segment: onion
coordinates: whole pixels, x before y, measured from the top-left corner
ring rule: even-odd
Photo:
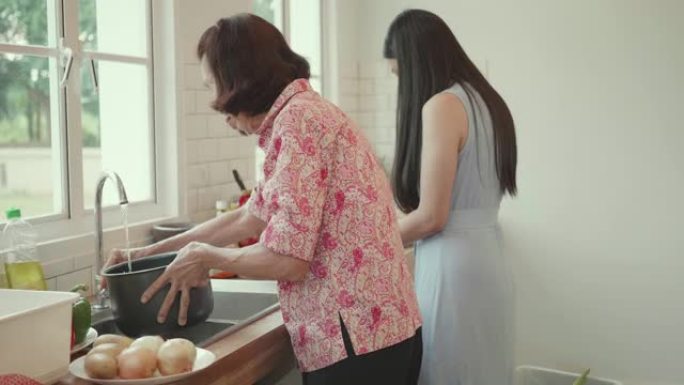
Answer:
[[[156,369],[156,354],[148,348],[140,346],[132,346],[122,351],[117,358],[118,370],[119,377],[123,379],[135,379],[148,378],[152,376]]]
[[[131,343],[130,347],[143,347],[148,349],[152,351],[156,354],[160,346],[164,343],[164,339],[159,336],[145,336],[138,338]]]
[[[127,337],[113,334],[105,334],[98,337],[95,341],[93,346],[96,347],[101,344],[110,343],[115,343],[127,347],[131,344],[133,340]]]
[[[171,375],[190,371],[192,370],[197,353],[195,345],[192,342],[185,339],[178,338],[176,339],[171,339],[163,343],[159,349],[157,355],[157,363],[159,370],[162,375]]]
[[[86,355],[84,362],[84,368],[89,377],[97,379],[111,379],[116,377],[117,373],[117,363],[115,358],[109,354],[96,352]]]
[[[93,347],[88,354],[102,353],[107,354],[115,358],[127,347],[116,343],[102,343],[97,346]]]

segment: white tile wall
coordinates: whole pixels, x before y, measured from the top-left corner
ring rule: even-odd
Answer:
[[[202,76],[199,63],[194,62],[190,63],[186,63],[183,68],[184,72],[184,85],[186,89],[194,89],[203,91],[207,91],[206,90]]]
[[[196,109],[196,103],[195,92],[193,91],[185,91],[182,93],[183,109],[183,113],[187,115],[187,114],[194,113]]]
[[[77,284],[84,284],[88,286],[89,292],[93,292],[91,288],[93,283],[91,276],[91,266],[93,262],[91,255],[86,262],[87,266],[83,266],[84,261],[80,258],[78,262],[79,266],[75,266],[77,258],[71,257],[64,258],[43,263],[43,269],[47,284],[48,290],[52,290],[67,291]]]
[[[52,261],[48,264],[43,264],[43,270],[46,277],[54,277],[68,273],[75,270],[74,265],[74,257],[69,257],[67,258]]]
[[[196,45],[203,31],[220,17],[251,10],[251,0],[232,0],[227,2],[219,0],[201,0],[198,7],[197,2],[177,2],[179,14],[185,15],[178,27],[176,45],[181,51],[179,67],[182,72],[179,88],[183,93],[183,115],[181,130],[185,141],[184,146],[186,153],[186,186],[181,186],[185,191],[187,215],[194,222],[203,221],[215,216],[215,202],[219,199],[230,199],[241,192],[233,180],[232,169],[238,169],[248,187],[254,186],[255,165],[254,156],[256,142],[255,138],[243,138],[236,132],[228,127],[223,116],[211,109],[210,105],[215,95],[205,87],[201,74],[200,64],[196,57]]]
[[[93,254],[85,254],[77,256],[70,256],[58,259],[45,261],[42,264],[48,290],[68,291],[77,284],[84,284],[88,286],[88,295],[93,293],[92,288],[94,284],[93,267]],[[117,245],[118,248],[123,246],[123,240],[119,239],[111,239],[106,234],[105,239],[105,244],[110,245]],[[137,246],[148,241],[146,240],[141,240],[143,241],[133,242],[132,246]]]
[[[356,66],[352,66],[341,75],[339,87],[340,93],[340,107],[355,121],[370,140],[378,157],[387,171],[391,168],[395,137],[395,122],[397,90],[397,79],[389,70],[387,63],[383,60],[359,61]]]
[[[187,184],[186,189],[186,203],[188,210],[187,216],[193,221],[200,222],[215,216],[215,202],[220,199],[231,200],[241,192],[233,180],[232,170],[237,168],[248,187],[254,186],[254,156],[256,139],[251,137],[242,137],[227,125],[223,116],[211,109],[210,105],[215,95],[205,87],[201,78],[199,62],[193,57],[186,57],[183,67],[183,99],[184,109],[181,129],[185,140]]]
[[[209,136],[208,125],[208,120],[206,116],[202,115],[187,115],[184,120],[184,122],[186,129],[185,133],[187,139],[198,139],[205,138]],[[195,93],[191,93],[192,97],[194,97]]]
[[[91,266],[83,269],[74,271],[66,274],[55,277],[55,290],[62,291],[67,291],[79,284],[85,284],[92,288],[92,280],[91,282],[93,276]]]

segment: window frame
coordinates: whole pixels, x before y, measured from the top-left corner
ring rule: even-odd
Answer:
[[[320,84],[320,94],[326,98],[328,95],[326,87],[326,75],[325,77],[326,61],[327,56],[326,54],[324,40],[326,37],[324,20],[326,4],[327,2],[323,0],[317,0],[319,4],[318,21],[321,34],[319,41],[319,58],[321,66],[320,70],[320,74],[311,76],[311,79],[317,80]],[[291,39],[291,30],[290,26],[291,22],[290,11],[291,6],[297,0],[281,0],[283,9],[282,14],[283,19],[282,23],[283,27],[283,34],[290,45]]]
[[[56,71],[51,71],[50,82],[57,82],[58,105],[57,112],[51,110],[51,120],[59,123],[59,129],[52,128],[52,149],[55,150],[55,138],[58,142],[59,162],[53,160],[53,167],[60,167],[62,212],[26,218],[34,227],[38,235],[39,248],[64,244],[79,245],[92,236],[94,229],[94,208],[85,209],[84,191],[97,186],[83,186],[83,152],[81,118],[81,65],[92,60],[124,63],[145,64],[148,73],[149,133],[152,137],[150,152],[153,174],[150,181],[153,194],[152,199],[130,203],[128,223],[134,239],[148,236],[147,231],[155,223],[178,218],[183,194],[179,189],[181,176],[179,162],[182,157],[171,154],[178,154],[179,148],[177,96],[164,95],[168,92],[174,92],[177,79],[176,64],[159,62],[155,58],[162,46],[169,47],[176,43],[167,41],[169,29],[176,28],[172,5],[164,1],[146,0],[147,37],[147,50],[145,58],[86,50],[81,51],[79,40],[78,0],[47,0],[48,14],[48,46],[20,45],[0,43],[0,53],[16,53],[49,58],[57,67]],[[120,207],[116,206],[103,206],[103,228],[120,232],[122,221]],[[70,47],[74,58],[65,87],[59,87],[59,81],[64,75],[62,56],[64,47]],[[63,253],[70,256],[74,248],[68,247]],[[76,248],[85,252],[93,248],[84,246]],[[4,216],[1,217],[0,227],[4,226]],[[105,188],[114,188],[107,182]],[[51,84],[51,100],[54,95]]]
[[[65,9],[72,12],[64,12],[64,20],[71,22],[64,25],[75,29],[69,34],[65,33],[65,45],[74,49],[78,46],[68,80],[67,89],[79,90],[76,94],[80,96],[81,84],[79,73],[80,69],[90,61],[144,65],[147,72],[148,88],[148,124],[151,146],[149,150],[150,161],[153,166],[151,178],[152,198],[147,200],[132,202],[129,206],[136,207],[135,211],[148,210],[158,202],[158,178],[156,152],[156,140],[157,134],[155,116],[155,96],[156,92],[154,78],[155,74],[153,44],[154,25],[152,5],[153,0],[145,0],[147,25],[146,44],[147,50],[144,57],[107,53],[89,50],[81,50],[78,38],[79,33],[78,0],[67,0],[76,5]],[[94,213],[94,208],[86,209],[85,201],[83,196],[84,191],[95,186],[83,186],[83,163],[82,158],[80,162],[74,162],[74,169],[69,168],[70,184],[68,189],[70,198],[71,216],[77,217]],[[70,136],[69,148],[78,153],[78,157],[82,157],[84,148],[82,139],[83,129],[81,125],[82,114],[80,97],[74,96],[79,99],[67,102],[66,119],[75,123],[70,126],[77,135]],[[111,205],[105,207],[110,210],[119,208]],[[81,187],[75,194],[73,187]],[[104,188],[109,188],[108,183]],[[66,36],[70,37],[67,41]],[[124,178],[124,187],[126,182]]]
[[[47,41],[46,46],[26,44],[20,45],[5,43],[0,43],[0,54],[16,54],[44,58],[49,61],[50,83],[50,121],[58,124],[57,129],[52,129],[50,133],[51,137],[50,151],[57,151],[58,162],[53,162],[52,169],[59,168],[59,178],[53,182],[53,189],[57,188],[60,193],[58,197],[52,199],[60,199],[61,212],[52,213],[29,218],[26,220],[35,225],[55,221],[63,221],[69,218],[68,184],[66,122],[65,112],[66,104],[66,90],[57,83],[64,73],[60,61],[62,52],[59,46],[59,37],[63,28],[64,13],[59,1],[46,1],[47,35]],[[0,219],[0,227],[6,223],[5,215],[1,212]],[[55,109],[54,103],[58,103]],[[60,186],[55,186],[58,182]],[[4,210],[8,208],[0,208]]]
[[[310,78],[320,81],[321,87],[321,95],[327,96],[326,84],[325,80],[326,76],[324,75],[326,67],[326,54],[324,40],[326,37],[324,20],[323,20],[326,13],[326,2],[322,0],[317,0],[319,4],[319,14],[318,20],[320,25],[321,37],[319,47],[319,51],[321,66],[321,73]],[[275,27],[280,27],[281,32],[284,36],[289,45],[291,41],[291,30],[290,26],[291,22],[290,13],[290,7],[297,0],[275,0],[280,2],[280,14],[281,20],[275,23]],[[276,12],[276,17],[278,16],[278,12]]]

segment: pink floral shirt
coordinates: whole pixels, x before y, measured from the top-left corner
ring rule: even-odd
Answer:
[[[405,258],[396,220],[391,192],[383,171],[375,159],[369,143],[349,118],[340,110],[313,91],[307,80],[299,79],[289,84],[276,101],[259,130],[259,146],[265,150],[264,180],[260,182],[248,205],[248,211],[268,224],[260,238],[260,243],[274,252],[310,262],[310,272],[303,282],[279,282],[281,309],[301,370],[308,372],[327,367],[347,357],[341,333],[340,317],[347,328],[355,353],[364,354],[393,345],[413,336],[421,322],[411,276]]]

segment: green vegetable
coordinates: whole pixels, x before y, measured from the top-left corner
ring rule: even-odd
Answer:
[[[575,385],[585,385],[587,381],[589,373],[590,373],[590,369],[588,369],[572,384]]]
[[[78,344],[84,341],[91,324],[91,305],[83,296],[72,306],[72,325],[75,335],[75,343]],[[72,288],[70,292],[83,292],[87,291],[87,286],[80,284]]]

